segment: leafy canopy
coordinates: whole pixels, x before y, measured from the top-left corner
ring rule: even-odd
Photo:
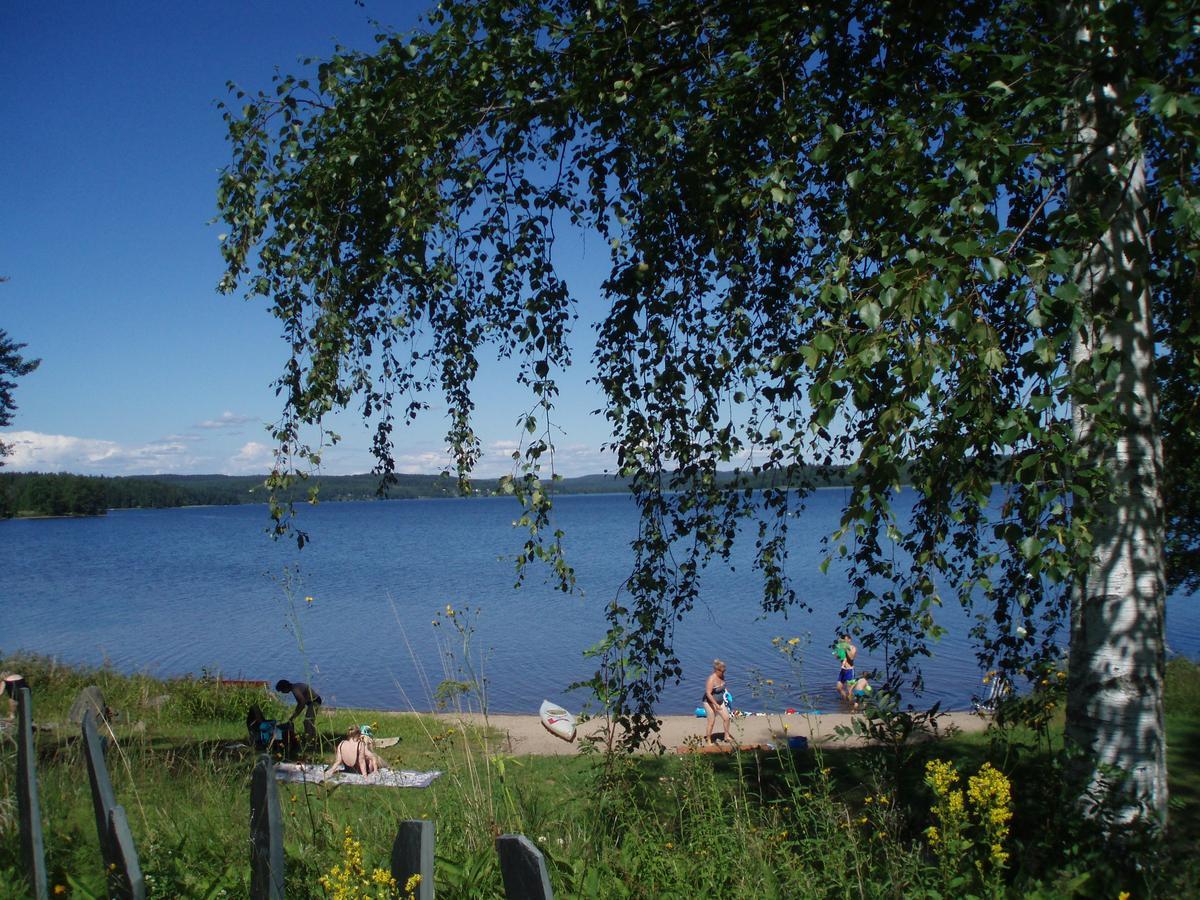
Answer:
[[[1071,115],[1098,82],[1129,87],[1107,139],[1131,125],[1149,172],[1150,257],[1125,261],[1155,290],[1167,454],[1195,462],[1197,188],[1197,33],[1191,4],[978,2],[798,4],[790,0],[533,0],[442,3],[421,34],[380,36],[375,53],[338,52],[308,79],[290,77],[226,110],[234,158],[220,182],[227,292],[241,288],[268,301],[292,353],[278,385],[285,406],[277,430],[280,482],[319,462],[321,443],[305,438],[329,411],[353,405],[372,423],[380,472],[393,472],[393,429],[444,396],[456,471],[466,479],[479,455],[470,388],[481,352],[515,357],[533,400],[516,492],[526,502],[530,536],[521,559],[548,557],[570,585],[540,479],[551,471],[555,373],[572,363],[567,336],[577,305],[552,256],[558,229],[593,230],[612,248],[593,363],[622,476],[630,477],[641,515],[628,591],[607,613],[635,670],[616,703],[644,726],[660,686],[682,672],[670,645],[673,626],[694,604],[704,563],[726,554],[748,520],[767,610],[806,605],[787,580],[788,516],[803,504],[802,463],[852,463],[853,487],[827,555],[848,565],[867,646],[887,646],[891,662],[915,680],[941,603],[977,603],[981,655],[1011,667],[1052,652],[1046,642],[1066,617],[1068,588],[1091,558],[1091,499],[1112,489],[1101,464],[1073,439],[1071,408],[1086,409],[1102,442],[1122,425],[1110,401],[1115,361],[1102,348],[1083,368],[1070,365],[1071,336],[1115,312],[1085,304],[1071,274],[1106,227],[1104,197],[1123,189],[1116,181],[1071,193],[1084,162]],[[1170,519],[1185,573],[1196,573],[1194,488],[1189,512]],[[780,487],[751,494],[716,485],[716,470],[777,474]],[[896,515],[892,501],[904,470],[917,496],[911,517]]]

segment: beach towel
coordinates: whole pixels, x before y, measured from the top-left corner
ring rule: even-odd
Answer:
[[[334,785],[351,785],[408,788],[425,788],[441,775],[441,771],[428,771],[424,772],[383,768],[367,777],[355,772],[338,772],[326,779],[324,775],[327,766],[315,764],[281,763],[275,766],[275,776],[277,781],[289,783],[324,783]]]

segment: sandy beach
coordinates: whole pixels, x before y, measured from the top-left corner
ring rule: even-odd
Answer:
[[[853,717],[849,712],[807,715],[751,715],[734,719],[731,730],[732,741],[740,745],[764,745],[785,746],[788,737],[803,736],[813,745],[853,746],[860,741],[839,739],[835,730],[839,725],[848,725]],[[581,739],[588,735],[603,733],[603,722],[596,720],[581,724],[575,743],[568,743],[546,731],[536,713],[528,715],[490,715],[486,722],[502,736],[499,752],[515,755],[572,755],[580,752]],[[669,715],[661,718],[660,741],[668,752],[676,752],[705,738],[706,720],[691,716]],[[956,729],[961,732],[980,732],[986,729],[989,719],[973,712],[949,712],[939,718],[939,733],[946,734]],[[441,714],[437,717],[451,725],[460,722],[478,726],[484,723],[482,715]]]

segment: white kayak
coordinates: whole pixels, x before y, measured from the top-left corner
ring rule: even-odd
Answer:
[[[563,708],[554,705],[548,700],[544,700],[540,708],[540,716],[543,726],[552,734],[568,742],[573,742],[576,735],[576,721],[574,716]]]

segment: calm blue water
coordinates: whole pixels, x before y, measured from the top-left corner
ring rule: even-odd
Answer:
[[[513,557],[525,534],[511,526],[520,509],[511,498],[338,503],[302,508],[300,523],[313,540],[305,549],[267,537],[264,506],[118,511],[97,519],[0,521],[0,652],[33,651],[71,662],[100,663],[167,676],[211,670],[232,677],[310,680],[330,705],[430,710],[433,688],[447,675],[442,652],[451,633],[430,623],[447,604],[478,609],[474,639],[489,686],[489,707],[496,712],[533,712],[545,696],[578,708],[585,695],[565,693],[566,685],[589,675],[595,665],[580,654],[605,633],[602,611],[630,572],[629,542],[636,532],[636,511],[627,495],[558,497],[554,505],[578,579],[579,596],[561,594],[534,568],[521,589],[514,589]],[[737,707],[763,711],[801,705],[801,691],[826,711],[838,708],[832,687],[837,665],[828,648],[850,590],[843,577],[819,573],[819,538],[835,528],[843,497],[841,489],[818,491],[792,529],[791,577],[814,612],[762,618],[748,541],[730,567],[716,563],[705,576],[703,601],[676,630],[675,643],[686,681],[664,693],[659,713],[686,713],[695,707],[714,656],[726,659]],[[945,708],[966,708],[981,684],[963,613],[948,609],[943,623],[951,628],[926,665],[927,701],[941,700]],[[1168,601],[1167,640],[1173,651],[1200,656],[1200,604],[1179,596]],[[794,672],[771,645],[771,639],[811,636],[801,669]],[[774,680],[775,696],[752,696],[752,671]],[[883,660],[862,652],[859,668],[882,667]]]

